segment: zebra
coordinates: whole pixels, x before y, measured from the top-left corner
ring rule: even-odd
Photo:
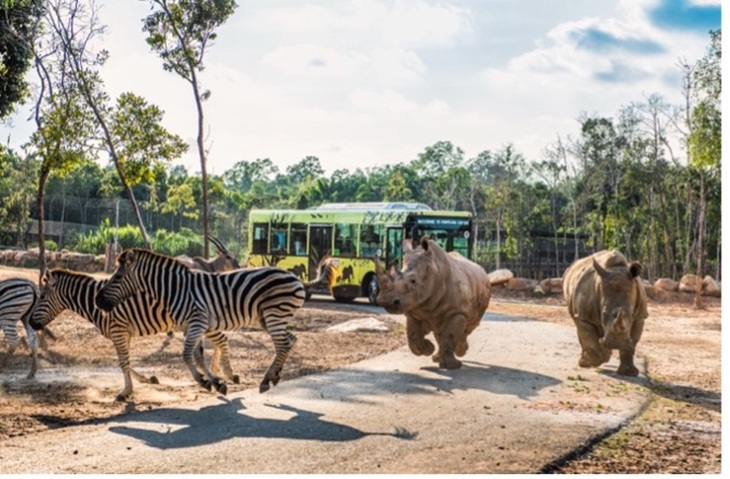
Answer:
[[[27,344],[31,352],[31,369],[27,376],[28,380],[34,378],[37,370],[37,359],[38,339],[34,330],[30,327],[28,319],[38,300],[38,288],[34,282],[23,278],[11,278],[0,282],[0,328],[4,333],[9,346],[7,357],[11,357],[21,340],[18,335],[18,320],[22,323],[26,331],[27,339]]]
[[[117,401],[126,401],[133,392],[132,377],[142,383],[159,384],[159,380],[154,376],[146,377],[130,367],[129,348],[131,337],[146,336],[175,329],[185,329],[184,325],[175,322],[166,309],[164,304],[147,294],[142,293],[131,296],[121,303],[108,314],[95,306],[94,299],[97,293],[107,282],[86,274],[62,269],[53,269],[44,275],[38,303],[30,318],[30,325],[37,330],[41,330],[64,310],[70,310],[90,321],[102,335],[113,342],[124,377],[124,388],[116,397]],[[226,376],[235,383],[239,383],[240,378],[231,371],[227,338],[221,331],[210,331],[205,336],[214,344],[214,354],[212,360],[211,369],[218,372],[220,362]],[[202,344],[195,356],[196,364],[200,365],[203,361]]]
[[[212,385],[219,393],[226,394],[228,388],[217,376],[203,366],[205,379],[193,365],[193,355],[204,332],[241,329],[257,322],[265,329],[272,339],[275,349],[275,356],[259,386],[259,391],[263,393],[279,382],[282,368],[297,337],[286,330],[288,322],[305,301],[305,285],[291,272],[275,267],[264,267],[238,270],[222,273],[209,273],[192,270],[171,257],[141,249],[128,249],[119,254],[117,269],[109,280],[98,292],[95,300],[98,307],[106,311],[111,311],[128,298],[143,292],[163,303],[175,321],[186,325],[187,329],[183,354],[183,359],[197,383],[209,391]]]

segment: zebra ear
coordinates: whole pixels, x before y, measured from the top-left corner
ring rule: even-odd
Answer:
[[[40,281],[42,287],[48,286],[52,286],[51,287],[55,284],[56,280],[55,276],[51,275],[49,271],[46,271]]]

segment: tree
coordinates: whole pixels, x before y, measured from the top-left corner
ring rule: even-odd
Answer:
[[[36,30],[43,13],[43,0],[1,0],[0,5],[0,120],[8,117],[14,110],[16,104],[22,103],[29,94],[28,84],[26,80],[26,73],[30,66],[33,58],[32,42],[28,41],[36,35]]]
[[[721,51],[722,47],[721,30],[711,32],[711,43],[705,56],[700,60],[694,73],[694,79],[696,83],[695,93],[699,99],[691,114],[691,123],[689,127],[689,148],[691,165],[699,170],[700,178],[700,212],[698,224],[697,247],[697,271],[698,281],[701,281],[705,265],[705,244],[707,205],[706,176],[719,174],[721,155]],[[699,283],[696,288],[694,304],[698,308],[702,307],[701,287]]]
[[[121,94],[115,105],[111,105],[111,100],[105,91],[98,69],[102,67],[108,58],[108,51],[94,51],[94,40],[104,32],[105,27],[99,24],[96,4],[90,2],[88,8],[78,0],[50,0],[48,4],[48,22],[51,32],[57,40],[68,66],[67,73],[75,85],[99,128],[97,139],[99,150],[105,150],[114,164],[125,192],[130,202],[134,216],[144,240],[145,247],[152,248],[132,187],[144,177],[149,178],[153,162],[178,158],[188,146],[178,137],[170,134],[160,125],[162,113],[157,107],[147,104],[145,100],[130,93]]]
[[[209,253],[207,151],[205,147],[203,102],[210,97],[210,90],[203,90],[198,74],[204,70],[203,60],[206,52],[218,35],[214,32],[235,12],[237,5],[234,0],[149,0],[154,12],[144,19],[143,31],[148,33],[147,42],[153,50],[159,54],[163,62],[164,69],[175,73],[188,82],[192,89],[197,112],[197,145],[202,177],[202,215],[205,258]]]

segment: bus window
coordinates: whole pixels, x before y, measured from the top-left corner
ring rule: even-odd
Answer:
[[[271,254],[285,254],[287,246],[287,230],[281,227],[271,227],[271,243],[270,250]]]
[[[388,268],[394,266],[399,270],[401,266],[402,247],[403,237],[403,229],[399,227],[394,228],[392,227],[387,229],[387,242],[386,263]]]
[[[355,245],[356,231],[356,225],[352,224],[335,224],[335,236],[334,255],[342,257],[354,257],[356,253]]]
[[[289,253],[290,255],[301,256],[306,256],[307,254],[306,248],[307,242],[307,225],[302,223],[300,224],[291,224],[291,237]]]
[[[468,258],[468,233],[465,238],[465,233],[469,232],[458,231],[454,231],[452,250],[457,252],[466,258]]]
[[[375,256],[377,252],[381,247],[381,236],[383,232],[383,225],[361,225],[360,240],[360,256],[362,257],[371,258]]]
[[[252,254],[267,254],[268,234],[268,223],[254,223],[253,228],[253,235]]]

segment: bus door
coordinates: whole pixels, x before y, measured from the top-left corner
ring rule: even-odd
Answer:
[[[394,265],[396,270],[400,270],[402,263],[401,259],[402,253],[403,229],[400,227],[388,227],[386,231],[386,248],[385,257],[387,269]]]
[[[317,273],[317,267],[321,259],[325,256],[332,255],[332,247],[333,225],[310,225],[310,236],[309,240],[310,246],[308,257],[309,257],[309,279],[312,280],[316,279]]]

